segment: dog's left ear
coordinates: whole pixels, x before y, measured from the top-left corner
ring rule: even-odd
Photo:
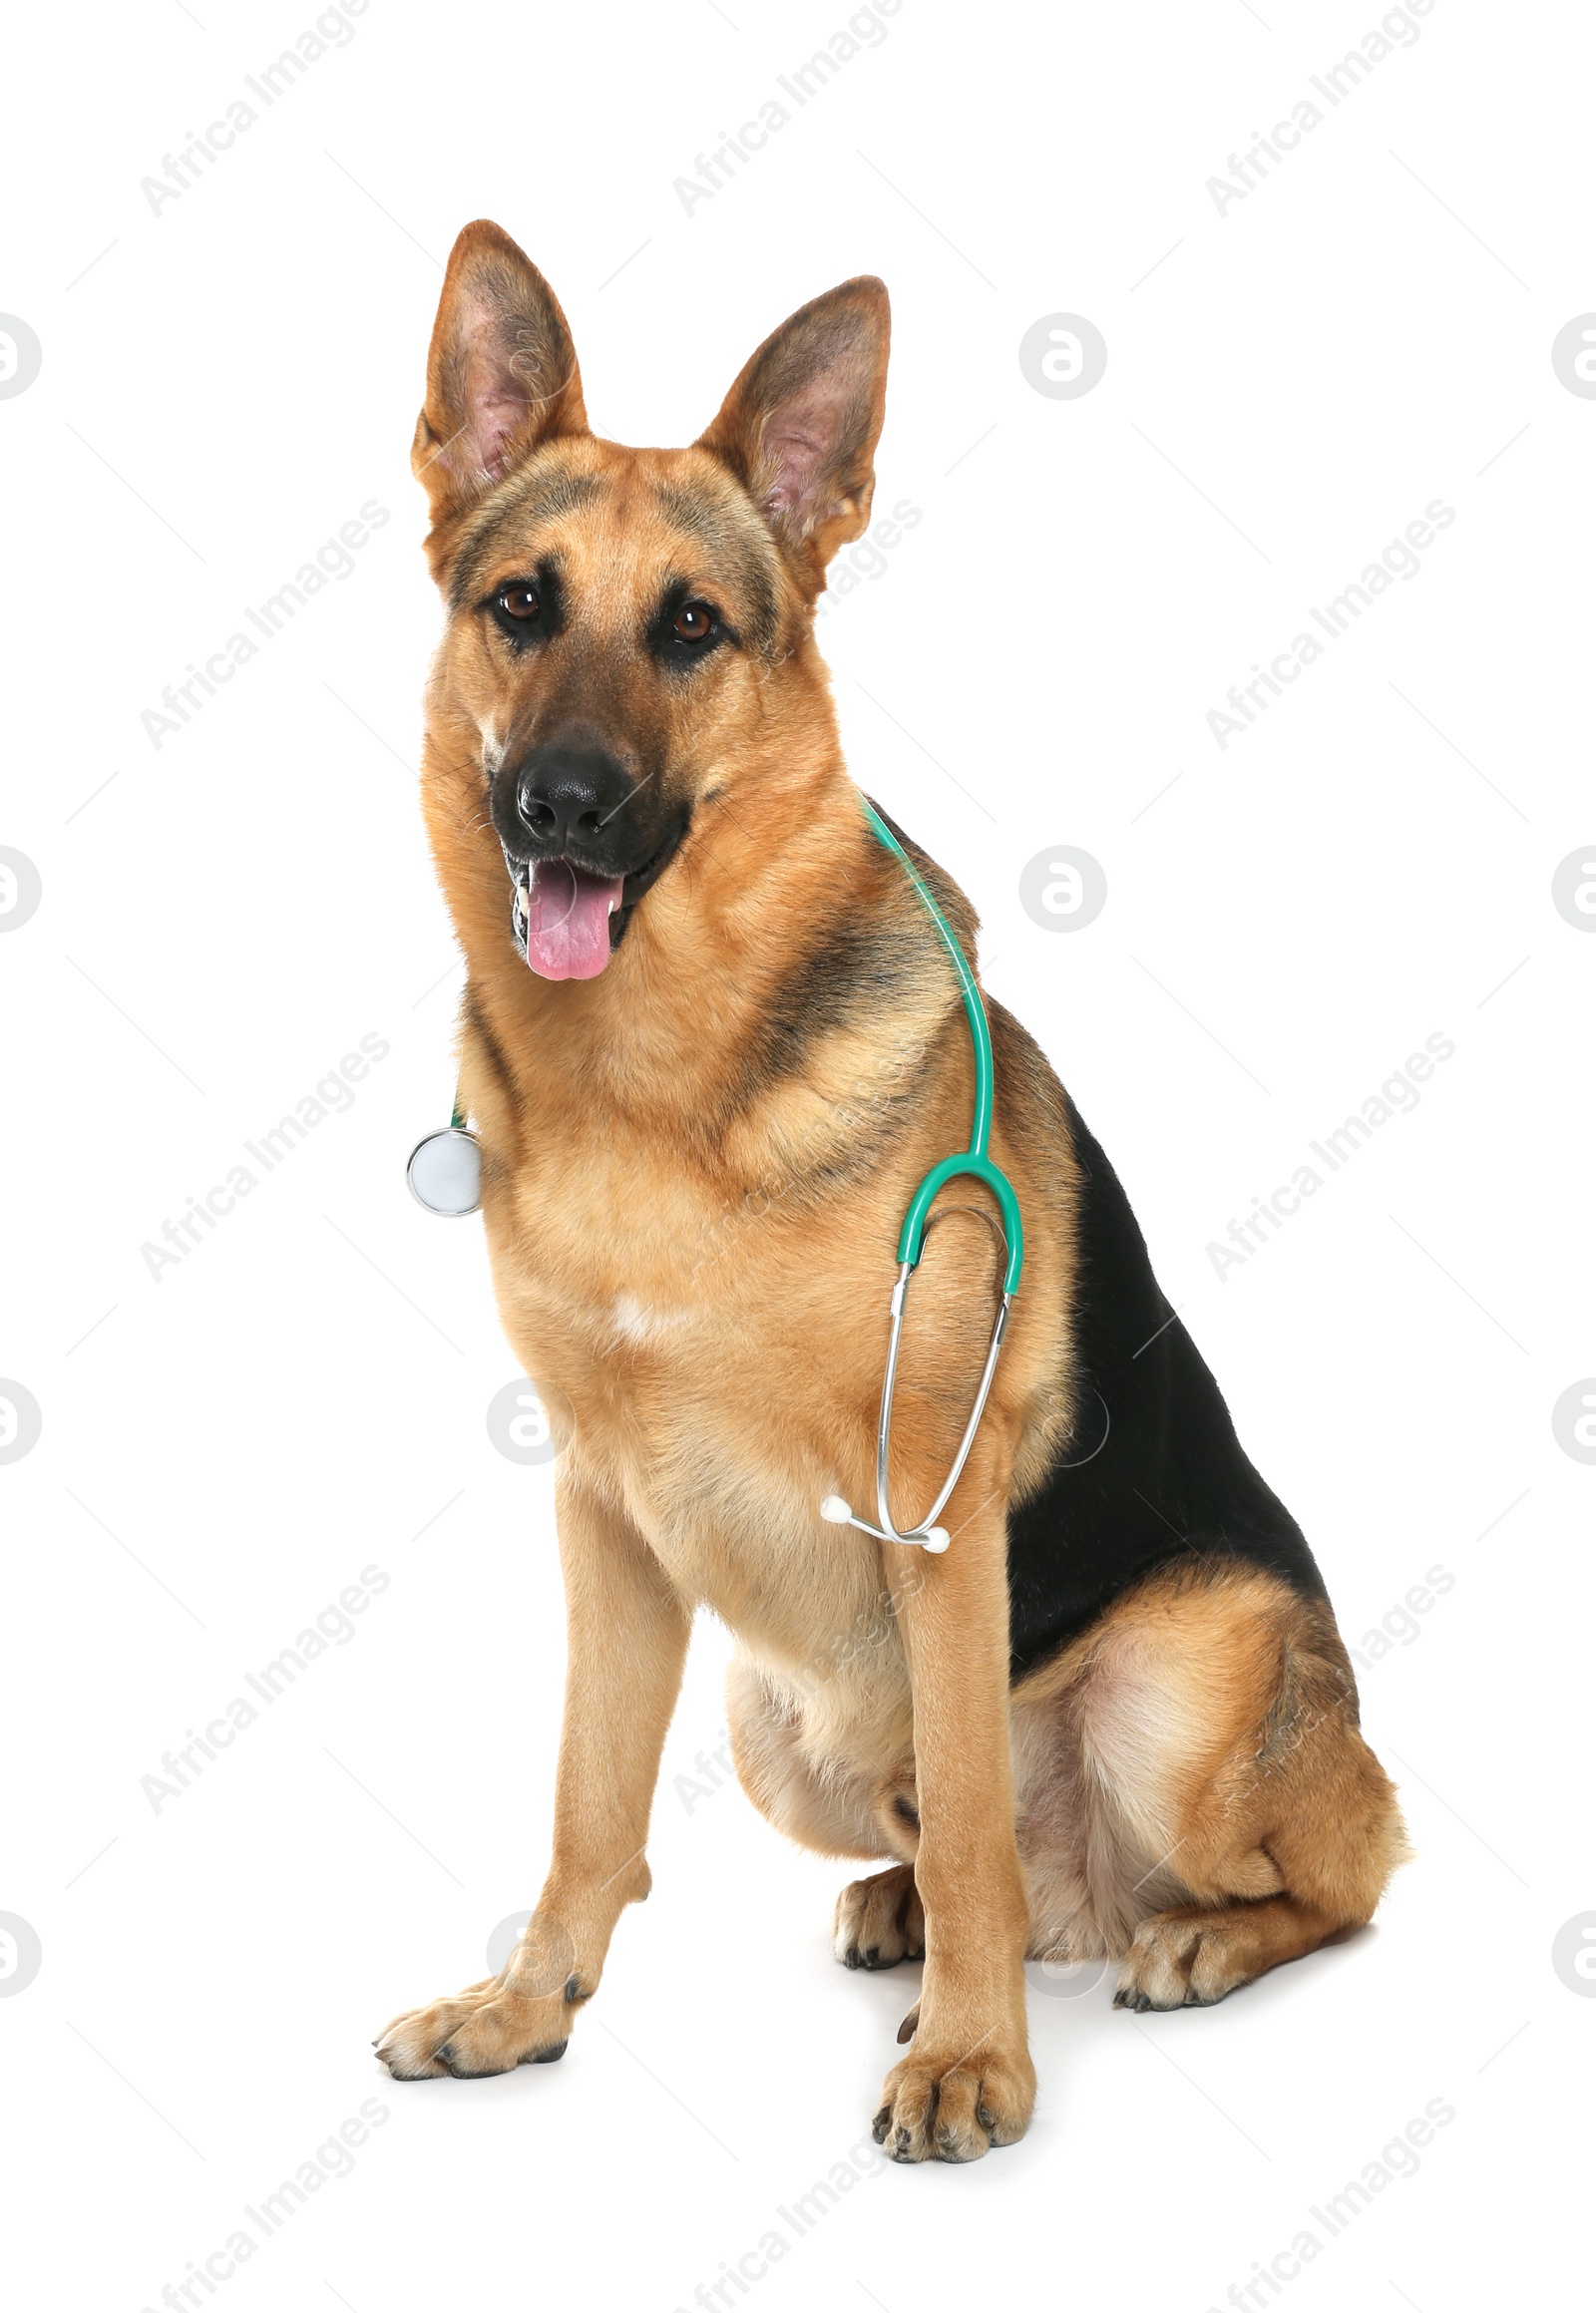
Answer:
[[[744,367],[699,445],[713,453],[737,476],[809,581],[811,593],[821,590],[826,566],[839,547],[860,537],[868,523],[874,485],[874,455],[883,422],[890,325],[889,295],[880,279],[862,275],[805,304],[763,343]]]
[[[510,236],[488,219],[465,226],[452,249],[429,351],[426,396],[412,447],[411,467],[427,490],[435,524],[459,512],[496,485],[538,444],[556,436],[588,432],[582,384],[574,344],[562,309],[547,281]]]

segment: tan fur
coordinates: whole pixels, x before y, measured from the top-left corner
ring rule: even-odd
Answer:
[[[730,1713],[738,1774],[779,1829],[823,1851],[896,1859],[884,1882],[844,1891],[838,1951],[926,1958],[914,2045],[889,2077],[877,2128],[897,2157],[971,2158],[1023,2132],[1033,2102],[1020,1958],[1067,1948],[1124,1955],[1128,1997],[1209,1997],[1370,1914],[1401,1838],[1389,1786],[1359,1737],[1334,1626],[1256,1573],[1152,1580],[1009,1696],[1006,1508],[1058,1452],[1071,1424],[1069,1344],[1050,1315],[1070,1305],[1074,1176],[1057,1085],[1029,1042],[995,1008],[998,1093],[993,1148],[1025,1210],[1027,1271],[978,1445],[946,1515],[955,1542],[944,1557],[887,1547],[818,1519],[824,1493],[871,1503],[886,1307],[901,1216],[917,1181],[968,1133],[973,1061],[951,974],[902,872],[863,831],[810,622],[827,556],[866,520],[886,342],[880,284],[854,283],[807,308],[748,365],[702,447],[630,452],[587,433],[580,376],[553,293],[495,226],[471,226],[456,248],[436,331],[415,462],[433,500],[432,566],[446,589],[476,555],[475,592],[555,556],[583,620],[529,667],[511,666],[471,601],[452,613],[427,690],[425,820],[469,968],[461,1083],[484,1148],[484,1215],[504,1331],[560,1421],[559,1520],[571,1624],[552,1868],[532,1926],[502,1977],[393,2021],[380,2048],[396,2078],[490,2072],[561,2053],[576,2009],[597,1988],[615,1916],[647,1891],[647,1811],[694,1607],[708,1605],[738,1637]],[[693,809],[688,834],[600,977],[553,984],[528,971],[506,933],[506,875],[485,802],[496,764],[594,696]],[[913,1292],[894,1439],[893,1499],[918,1515],[952,1457],[990,1330],[999,1261],[990,1217],[969,1190],[944,1197]],[[705,584],[689,502],[774,571],[774,638],[670,692],[631,643],[667,570]],[[761,1062],[761,1036],[808,945],[853,916],[889,926],[906,974],[891,1004],[813,1035],[795,1072]],[[851,400],[830,459],[791,460],[829,420],[807,379],[823,356]],[[974,919],[951,886],[944,898],[974,959]]]
[[[1407,1849],[1392,1786],[1358,1730],[1355,1686],[1328,1609],[1301,1601],[1278,1580],[1249,1566],[1216,1567],[1195,1562],[1154,1576],[1118,1600],[1090,1630],[1014,1690],[1009,1704],[1016,1839],[1027,1891],[1026,1957],[1064,1962],[1119,1960],[1122,2004],[1160,2007],[1204,2003],[1366,1921]],[[916,1860],[920,1840],[897,1803],[917,1797],[912,1735],[883,1775],[862,1756],[817,1755],[802,1698],[773,1689],[740,1663],[730,1686],[734,1753],[745,1788],[780,1830],[821,1852]],[[870,1880],[843,1891],[837,1927],[839,1957],[862,1950],[844,1924],[867,1912],[878,1919],[896,1874],[886,1873],[878,1897]]]

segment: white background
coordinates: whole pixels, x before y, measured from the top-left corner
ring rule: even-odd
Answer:
[[[720,1741],[722,1634],[700,1630],[654,1812],[652,1901],[627,1915],[565,2064],[482,2084],[391,2085],[368,2045],[391,2014],[479,1977],[495,1923],[533,1901],[545,1861],[564,1655],[548,1469],[519,1469],[489,1443],[484,1409],[515,1369],[495,1325],[479,1224],[429,1221],[404,1192],[410,1142],[448,1114],[458,970],[414,796],[422,674],[437,624],[407,456],[443,259],[461,223],[487,213],[521,239],[567,305],[598,428],[630,442],[689,440],[757,340],[804,298],[865,269],[890,283],[896,341],[877,505],[913,500],[924,519],[822,622],[854,772],[964,883],[981,909],[989,983],[1035,1031],[1124,1177],[1165,1287],[1221,1379],[1247,1446],[1307,1529],[1353,1645],[1438,1563],[1454,1585],[1362,1679],[1368,1732],[1399,1782],[1417,1852],[1370,1932],[1207,2011],[1136,2019],[1032,1977],[1040,2104],[1024,2143],[971,2169],[874,2170],[748,2291],[759,2309],[1027,2300],[1201,2313],[1312,2224],[1327,2245],[1279,2294],[1300,2310],[1550,2301],[1587,2169],[1591,2006],[1553,1972],[1553,1934],[1591,1906],[1586,1676],[1593,1470],[1558,1448],[1551,1405],[1596,1365],[1587,1221],[1592,939],[1554,911],[1552,871],[1590,839],[1589,565],[1595,408],[1553,375],[1553,335],[1596,304],[1590,249],[1589,16],[1446,0],[1252,193],[1220,213],[1204,185],[1381,19],[1376,4],[957,10],[918,0],[690,217],[672,184],[848,19],[844,3],[436,12],[385,0],[159,216],[139,186],[314,19],[305,6],[141,5],[32,12],[12,28],[2,305],[39,333],[42,373],[0,412],[10,523],[0,578],[12,662],[1,839],[38,865],[44,902],[1,946],[9,1107],[1,1369],[40,1402],[41,1441],[1,1471],[8,1824],[0,1902],[40,1937],[39,1975],[0,2008],[18,2304],[153,2307],[373,2096],[388,2116],[355,2157],[215,2292],[226,2308],[687,2305],[865,2134],[917,1973],[845,1976],[827,1949],[839,1867],[784,1847],[732,1787],[689,1805],[674,1781]],[[1260,1253],[1221,1282],[1205,1249],[1435,1031],[1456,1055]],[[159,1283],[140,1250],[369,1032],[392,1047],[357,1093]],[[1204,719],[1438,497],[1457,519],[1341,641],[1222,751]],[[391,519],[284,632],[158,749],[140,718],[371,499]],[[140,1783],[370,1564],[390,1587],[192,1787],[154,1811]],[[1044,399],[1019,372],[1021,334],[1053,311],[1089,316],[1108,342],[1107,375],[1084,399]],[[1053,937],[1017,907],[1022,866],[1062,842],[1103,864],[1109,902],[1090,928]],[[1339,2237],[1311,2216],[1435,2098],[1456,2117]]]

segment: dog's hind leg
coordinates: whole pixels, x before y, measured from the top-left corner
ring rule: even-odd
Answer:
[[[1129,1592],[1020,1700],[1028,1731],[1018,1749],[1034,1769],[1041,1757],[1037,1712],[1053,1713],[1059,1787],[1068,1804],[1049,1813],[1047,1794],[1033,1779],[1021,1798],[1021,1841],[1032,1898],[1031,1953],[1068,1959],[1103,1954],[1120,1963],[1115,2005],[1144,2010],[1211,2004],[1270,1969],[1337,1939],[1370,1920],[1391,1873],[1408,1852],[1394,1789],[1359,1731],[1355,1683],[1329,1609],[1256,1567],[1193,1560]]]
[[[643,1850],[664,1736],[680,1685],[691,1621],[639,1534],[567,1469],[558,1488],[558,1522],[568,1610],[568,1688],[558,1766],[552,1863],[536,1912],[502,1973],[461,1995],[397,2017],[380,2038],[377,2051],[395,2079],[480,2077],[563,2056],[577,2009],[596,1991],[616,1917],[626,1903],[644,1899],[651,1881]]]

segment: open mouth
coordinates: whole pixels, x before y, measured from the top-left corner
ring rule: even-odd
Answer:
[[[606,875],[567,857],[520,861],[505,853],[512,880],[511,927],[515,943],[532,969],[548,979],[590,979],[601,972],[623,937],[633,908],[669,863],[686,830],[685,817],[669,830],[655,853],[636,870],[626,875]]]

